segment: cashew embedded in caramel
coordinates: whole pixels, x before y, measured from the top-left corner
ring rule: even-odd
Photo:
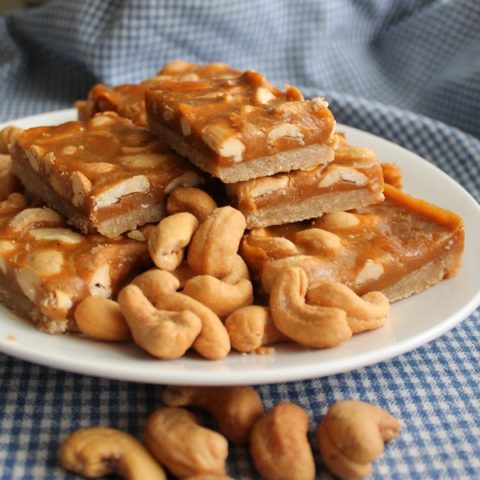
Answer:
[[[268,307],[256,305],[250,305],[239,309],[231,313],[227,318],[225,322],[225,326],[230,336],[230,340],[233,348],[238,351],[247,353],[256,351],[261,347],[271,345],[275,343],[288,340],[276,327],[273,322]]]
[[[95,478],[116,473],[129,480],[166,480],[167,477],[163,469],[155,460],[145,447],[140,442],[130,435],[114,429],[105,427],[91,427],[80,429],[72,433],[64,440],[60,452],[62,466],[68,470],[88,478]]]
[[[196,406],[206,410],[216,418],[219,429],[231,442],[238,444],[243,444],[248,442],[252,428],[263,413],[262,401],[254,388],[249,386],[219,387],[169,386],[162,392],[162,400],[169,407]]]
[[[228,453],[228,442],[223,436],[216,432],[200,426],[195,416],[183,408],[167,408],[158,409],[147,419],[144,432],[144,442],[157,460],[175,475],[182,478],[202,474],[224,474],[226,468],[225,463]]]
[[[364,331],[379,328],[385,324],[389,311],[389,302],[387,297],[381,292],[369,292],[360,297],[351,289],[347,286],[338,282],[326,279],[318,279],[308,291],[306,298],[308,303],[328,307],[337,307],[346,311],[348,324],[354,334]]]
[[[344,480],[356,479],[368,476],[372,469],[372,462],[378,458],[384,449],[384,443],[397,437],[400,430],[400,424],[394,417],[384,410],[372,404],[353,400],[343,400],[332,405],[324,418],[317,427],[316,436],[321,456],[327,468],[335,475]]]
[[[270,297],[270,306],[272,318],[278,330],[291,339],[303,345],[318,348],[326,348],[335,346],[351,337],[352,332],[348,325],[346,312],[342,309],[334,307],[324,307],[306,304],[305,297],[308,286],[307,276],[303,269],[296,267],[290,267],[280,271],[273,285]]]
[[[278,404],[256,423],[252,431],[250,449],[256,468],[266,480],[313,480],[315,476],[315,461],[307,438],[308,426],[308,418],[305,410],[295,404],[286,402]]]
[[[135,285],[129,285],[120,292],[118,299],[121,309],[131,330],[134,341],[152,355],[164,359],[175,359],[181,357],[192,345],[202,328],[201,320],[194,312],[181,308],[172,311],[160,310],[154,307],[145,296],[140,288]]]
[[[24,132],[21,128],[13,126],[14,125],[9,125],[0,130],[0,154],[9,154],[9,150],[8,146],[18,138]]]

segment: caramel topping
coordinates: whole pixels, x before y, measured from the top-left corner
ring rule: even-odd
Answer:
[[[154,86],[146,92],[147,116],[151,116],[153,121],[160,123],[190,139],[192,144],[210,154],[219,164],[230,164],[314,144],[329,143],[333,134],[334,120],[326,102],[319,98],[305,101],[301,93],[296,88],[289,86],[284,93],[269,83],[260,73],[249,70],[239,76],[227,79],[215,77],[201,79],[197,81],[172,81],[162,83],[160,87]]]
[[[124,238],[111,240],[99,235],[91,235],[85,236],[71,230],[62,219],[53,210],[46,208],[25,208],[26,200],[20,194],[12,194],[6,201],[0,202],[0,273],[10,279],[12,286],[25,295],[36,305],[43,314],[53,319],[63,319],[68,317],[73,306],[86,295],[99,295],[108,297],[117,290],[139,262],[145,262],[148,256],[146,243]]]

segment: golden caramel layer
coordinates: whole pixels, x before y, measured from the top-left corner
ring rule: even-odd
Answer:
[[[151,130],[159,134],[158,127],[164,127],[185,139],[195,150],[207,156],[212,164],[226,166],[287,151],[299,149],[312,145],[330,145],[335,122],[326,102],[321,98],[305,101],[301,93],[295,87],[288,87],[284,93],[272,85],[259,73],[253,71],[246,71],[239,77],[224,79],[215,77],[196,81],[174,81],[162,83],[161,88],[150,88],[146,93],[147,116]]]
[[[0,203],[0,278],[3,286],[7,285],[12,294],[22,294],[37,308],[39,312],[53,322],[63,322],[70,318],[76,304],[88,294],[107,298],[114,294],[139,267],[146,264],[148,257],[146,243],[126,238],[110,240],[98,235],[84,236],[68,228],[64,220],[54,211],[48,208],[30,208],[24,195],[14,193],[6,200]],[[57,331],[54,327],[50,331]]]
[[[389,185],[385,185],[386,200],[382,203],[351,211],[327,214],[316,220],[254,230],[246,235],[242,243],[242,254],[257,278],[261,279],[263,287],[267,290],[277,270],[283,266],[297,264],[304,267],[312,281],[318,278],[328,278],[345,284],[360,294],[370,291],[387,289],[406,276],[447,253],[454,256],[441,276],[453,276],[459,268],[464,239],[463,220],[453,213],[407,195]]]
[[[70,122],[54,127],[39,127],[26,130],[13,146],[12,155],[15,160],[14,171],[33,193],[56,208],[48,194],[40,184],[45,182],[56,194],[85,216],[90,224],[87,229],[77,225],[83,231],[93,231],[103,222],[113,217],[120,217],[136,209],[156,208],[156,218],[148,219],[155,222],[161,218],[163,197],[177,185],[192,186],[201,183],[202,179],[190,163],[177,155],[147,131],[112,112],[98,115],[86,122]],[[29,169],[35,174],[35,178],[27,177]],[[123,232],[116,230],[115,235]]]

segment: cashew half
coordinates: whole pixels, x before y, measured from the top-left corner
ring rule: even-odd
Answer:
[[[216,474],[220,475],[225,473],[225,463],[228,453],[228,441],[218,433],[200,426],[195,416],[186,410],[179,408],[163,408],[154,412],[148,419],[145,425],[144,438],[145,443],[156,459],[175,475],[182,478],[199,474]]]
[[[201,319],[202,327],[200,332],[193,345],[194,349],[201,355],[206,358],[214,360],[223,358],[230,352],[230,342],[228,334],[223,324],[220,319],[212,310],[196,300],[188,296],[176,291],[179,287],[179,281],[171,273],[160,270],[150,270],[138,276],[133,280],[132,284],[137,285],[144,293],[147,298],[159,309],[179,311],[182,310],[188,310],[194,313]]]
[[[400,430],[400,423],[386,411],[374,405],[359,401],[351,400],[344,400],[335,403],[329,409],[326,415],[317,428],[316,436],[321,456],[328,469],[335,475],[345,480],[361,478],[370,475],[372,468],[372,462],[378,458],[384,449],[384,443],[397,437]]]
[[[199,274],[211,275],[218,278],[224,277],[232,271],[240,242],[245,229],[246,223],[245,218],[241,212],[229,206],[216,209],[204,220],[195,233],[190,244],[188,255],[188,262],[193,271]]]
[[[169,407],[196,406],[206,410],[216,418],[220,432],[224,434],[231,442],[238,444],[243,444],[248,442],[252,428],[263,414],[263,407],[261,399],[255,389],[250,386],[222,387],[201,387],[185,386],[175,387],[169,386],[162,392],[162,400]]]
[[[120,292],[118,299],[121,309],[131,330],[134,341],[152,355],[164,359],[175,359],[181,357],[192,345],[202,328],[201,320],[194,312],[181,308],[170,311],[156,309],[147,299],[140,288],[134,285],[129,285]]]
[[[318,348],[326,348],[335,346],[351,337],[352,332],[348,325],[346,312],[339,308],[308,305],[305,301],[305,296],[307,292],[308,282],[307,276],[303,269],[298,267],[290,267],[280,271],[273,285],[270,297],[270,305],[272,318],[277,328],[286,336],[303,345]]]
[[[250,305],[239,309],[230,314],[225,321],[225,326],[230,336],[230,340],[233,348],[238,351],[247,353],[257,351],[260,347],[271,345],[275,343],[287,340],[287,337],[280,332],[272,321],[268,307],[256,305]]]
[[[203,222],[217,207],[216,203],[210,195],[204,191],[194,187],[176,187],[171,193],[168,198],[166,209],[169,214],[172,214],[182,212],[188,212],[192,214],[197,218],[199,222]]]
[[[63,442],[60,452],[60,457],[63,468],[88,478],[95,478],[116,473],[129,480],[166,480],[167,477],[163,469],[155,460],[145,447],[140,442],[130,435],[114,429],[105,427],[91,427],[78,430],[69,435]]]
[[[338,282],[325,279],[321,279],[314,282],[313,287],[309,289],[306,298],[308,303],[328,307],[337,307],[346,311],[348,324],[353,333],[359,333],[363,331],[375,329],[383,326],[388,316],[390,304],[387,297],[382,292],[369,292],[360,297],[351,289],[347,286]]]
[[[171,271],[175,270],[182,262],[184,254],[184,248],[189,244],[192,237],[199,224],[195,216],[186,212],[171,215],[163,218],[150,234],[148,242],[148,248],[151,257],[156,266],[164,270]]]
[[[185,284],[183,293],[197,300],[208,307],[220,317],[224,317],[228,315],[239,308],[253,303],[253,288],[252,284],[249,280],[245,279],[240,280],[237,284],[233,285],[218,279],[210,275],[198,275],[188,280]]]
[[[307,438],[308,426],[308,417],[305,411],[297,405],[292,403],[279,403],[255,424],[251,436],[251,453],[256,467],[262,476],[268,480],[310,480],[315,478],[315,461]]]
[[[106,341],[126,341],[131,339],[131,335],[130,330],[126,321],[117,302],[102,297],[94,296],[87,296],[79,303],[74,312],[74,316],[77,326],[81,332],[95,339]]]

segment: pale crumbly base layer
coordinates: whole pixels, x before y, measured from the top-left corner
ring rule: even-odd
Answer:
[[[94,224],[86,215],[63,198],[49,185],[46,179],[36,173],[25,159],[23,158],[13,162],[12,170],[24,185],[28,193],[44,202],[51,208],[55,210],[65,218],[70,225],[72,225],[85,234],[98,232],[109,238],[113,238],[147,223],[157,223],[165,214],[163,205],[160,203],[148,205],[144,208],[141,206],[135,209],[130,209],[122,215],[112,216],[100,222]]]
[[[78,331],[74,320],[69,318],[60,320],[51,319],[42,314],[34,304],[24,295],[11,290],[6,286],[6,282],[2,279],[0,282],[0,303],[8,308],[17,315],[29,321],[36,326],[39,330],[50,334],[71,333]]]
[[[194,164],[202,170],[221,180],[225,183],[234,183],[251,179],[269,176],[277,173],[308,168],[315,165],[321,165],[333,161],[334,153],[331,145],[312,145],[250,160],[226,166],[220,166],[212,163],[211,159],[198,151],[179,134],[149,118],[149,129],[179,154],[186,157]]]
[[[270,206],[253,211],[247,211],[237,206],[246,218],[247,228],[258,228],[295,222],[318,217],[326,213],[350,210],[381,202],[384,198],[383,193],[379,192],[373,192],[367,189],[350,191],[324,193],[317,196],[304,199],[294,203],[288,203],[288,193],[283,203]]]
[[[449,250],[444,252],[441,256],[431,261],[420,268],[411,272],[405,276],[399,281],[382,291],[392,303],[393,302],[403,299],[420,292],[438,283],[444,278],[453,276],[457,272],[461,265],[461,253],[454,250]]]

